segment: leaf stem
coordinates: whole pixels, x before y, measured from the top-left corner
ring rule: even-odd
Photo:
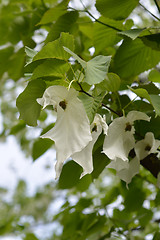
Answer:
[[[140,3],[138,4],[146,11],[153,17],[159,21],[160,21],[160,18],[159,18],[151,12],[143,5]]]

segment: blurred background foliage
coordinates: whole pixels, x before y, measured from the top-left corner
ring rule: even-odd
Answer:
[[[111,107],[117,111],[126,107],[128,112],[133,109],[143,111],[151,115],[153,111],[153,106],[147,102],[139,99],[127,107],[131,100],[127,92],[122,91],[128,89],[127,85],[134,83],[138,85],[133,85],[134,89],[142,87],[150,94],[159,94],[160,70],[158,63],[160,59],[160,34],[159,30],[160,14],[160,1],[142,1],[134,0],[117,2],[109,0],[97,0],[95,9],[93,1],[84,1],[85,9],[81,1],[34,0],[0,0],[0,104],[2,124],[0,135],[0,140],[4,142],[9,135],[14,135],[22,150],[28,156],[32,156],[34,162],[50,148],[54,146],[52,141],[45,139],[40,139],[41,129],[45,132],[52,127],[56,116],[48,109],[42,112],[38,120],[38,126],[33,128],[26,125],[24,121],[20,119],[16,104],[16,98],[23,90],[28,82],[23,74],[29,70],[24,67],[26,60],[25,46],[38,51],[47,43],[56,40],[63,31],[74,35],[75,41],[75,52],[86,61],[97,55],[113,55],[113,60],[109,71],[118,74],[121,80],[120,89],[114,89],[105,97],[104,102],[109,103]],[[132,240],[160,240],[160,191],[156,186],[156,179],[146,170],[142,168],[139,175],[134,179],[127,190],[124,183],[117,178],[114,171],[104,168],[110,160],[104,155],[99,156],[102,149],[103,135],[98,140],[93,150],[94,164],[95,169],[92,174],[79,179],[82,169],[74,162],[70,161],[64,165],[61,176],[58,182],[52,182],[41,188],[31,196],[27,193],[27,186],[23,179],[19,181],[14,193],[10,194],[7,189],[0,188],[0,236],[18,237],[25,240],[49,239],[74,240],[82,240],[86,239],[93,240],[117,239]],[[156,138],[160,138],[160,133],[157,129],[160,125],[160,116],[153,117],[150,125],[139,123],[136,127],[143,137],[148,129],[154,133]],[[95,87],[95,94],[99,93],[104,88],[103,84]],[[110,122],[110,115],[105,111],[107,122]],[[144,97],[142,90],[139,97]],[[99,21],[94,21],[93,15]],[[132,28],[139,29],[132,32]],[[153,70],[145,72],[148,68]],[[104,86],[110,90],[110,86]]]

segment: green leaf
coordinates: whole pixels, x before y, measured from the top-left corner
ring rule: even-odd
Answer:
[[[11,134],[16,135],[14,134],[20,133],[18,132],[24,129],[26,125],[24,121],[22,120],[21,120],[18,122],[19,123],[15,125],[11,128],[10,133]]]
[[[115,72],[123,78],[126,78],[133,77],[155,66],[160,60],[160,56],[159,52],[152,49],[143,44],[143,42],[139,39],[137,39],[133,41],[132,40],[128,38],[129,39],[125,39],[115,55],[114,62],[114,68]]]
[[[82,168],[75,162],[74,161],[70,161],[68,162],[63,166],[61,174],[59,179],[59,183],[58,184],[59,188],[64,189],[69,189],[73,187],[78,183],[80,176],[82,172]]]
[[[9,66],[8,71],[8,75],[9,73],[10,78],[16,81],[22,77],[23,77],[24,73],[25,56],[24,50],[22,47],[18,52],[14,53],[10,58],[10,61],[8,65]]]
[[[153,240],[159,240],[160,238],[160,231],[157,231],[154,235]]]
[[[144,32],[145,28],[142,29],[138,28],[134,28],[136,29],[125,30],[127,31],[118,32],[118,34],[126,36],[132,39],[133,40],[135,40],[142,32],[143,30]]]
[[[50,9],[46,11],[41,20],[39,23],[39,25],[47,24],[55,21],[62,15],[65,14],[66,10],[67,12],[67,8],[69,1],[70,0],[63,0],[62,2],[57,5],[53,8],[50,8]]]
[[[102,94],[96,97],[92,97],[85,95],[87,94],[81,94],[83,95],[79,96],[80,100],[82,101],[88,117],[90,121],[90,123],[92,123],[95,115],[97,111],[101,104],[104,97],[104,93],[102,93]]]
[[[33,59],[33,61],[44,59],[54,58],[62,60],[68,60],[69,56],[70,56],[63,48],[63,46],[69,47],[70,49],[74,50],[74,40],[73,36],[67,33],[61,33],[61,34],[60,38],[52,42],[50,42],[43,47],[40,52],[37,53]]]
[[[145,227],[149,222],[150,224],[151,219],[152,221],[153,212],[149,209],[141,208],[138,212],[138,216],[137,216],[139,219],[140,225]]]
[[[92,59],[87,62],[83,60],[76,54],[69,49],[65,47],[64,46],[65,51],[66,51],[72,55],[81,65],[84,68],[85,72],[85,82],[86,82],[91,85],[96,84],[97,84],[103,81],[107,74],[111,59],[111,56],[105,56],[99,55]]]
[[[38,240],[38,238],[32,233],[27,233],[25,237],[24,236],[23,240]]]
[[[139,186],[131,186],[133,187],[129,189],[125,197],[124,205],[126,209],[126,210],[131,211],[135,211],[141,209],[143,203],[145,199],[145,193],[143,189],[139,188],[137,187]]]
[[[134,89],[129,87],[130,90],[132,91],[138,96],[142,98],[145,98],[146,99],[151,103],[155,110],[157,116],[158,114],[160,117],[160,97],[159,95],[149,94],[146,89],[138,88],[140,89]]]
[[[96,7],[99,12],[105,17],[106,17],[119,20],[121,19],[125,19],[132,11],[138,4],[139,0],[129,0],[131,1],[125,0],[96,0]]]
[[[3,74],[3,73],[7,71],[8,69],[8,61],[9,59],[12,55],[14,51],[14,48],[10,46],[6,48],[0,50],[0,78]]]
[[[32,156],[33,160],[35,160],[45,153],[54,143],[51,139],[43,138],[45,139],[40,138],[36,140],[33,145],[32,152]]]
[[[143,98],[147,99],[151,104],[151,99],[149,94],[148,94],[147,90],[142,88],[134,89],[130,87],[127,87],[138,96],[142,98]]]
[[[160,72],[158,70],[154,69],[151,71],[150,72],[148,76],[148,80],[152,82],[156,82],[160,83]]]
[[[147,46],[155,50],[160,51],[160,33],[155,33],[157,34],[152,34],[143,36],[140,38],[146,46]]]
[[[78,16],[79,16],[78,11],[70,11],[65,14],[59,17],[58,19],[53,25],[49,33],[48,34],[46,39],[45,42],[46,43],[53,41],[60,37],[60,35],[63,31],[64,32],[68,33],[67,32],[71,34],[77,29],[76,20],[77,22]]]
[[[108,73],[107,76],[107,78],[102,82],[105,90],[107,90],[108,92],[112,91],[110,92],[115,92],[119,90],[121,82],[121,81],[118,75],[114,73]]]
[[[119,41],[120,41],[120,37],[117,35],[117,31],[114,29],[110,27],[107,27],[107,24],[108,25],[121,29],[125,28],[123,26],[123,22],[121,21],[115,21],[115,20],[102,17],[101,16],[98,20],[106,24],[106,25],[100,24],[99,22],[95,22],[94,25],[93,40],[95,48],[96,53],[97,53],[104,50],[105,48],[109,46],[113,46],[115,44]]]
[[[37,53],[38,52],[26,46],[25,48],[25,52],[27,56],[26,61],[26,65],[27,65],[32,62],[32,61],[34,57]]]
[[[155,110],[156,114],[156,117],[157,115],[160,116],[160,96],[158,95],[150,95],[151,101],[152,104]]]
[[[55,59],[50,59],[46,60],[36,68],[35,69],[31,78],[33,81],[33,79],[49,77],[65,78],[65,74],[68,70],[70,66],[69,65],[69,64],[61,60]]]
[[[18,96],[16,103],[18,109],[20,113],[20,118],[24,120],[29,126],[36,126],[37,124],[37,120],[40,114],[41,108],[41,107],[36,101],[36,99],[42,97],[43,93],[45,89],[45,85],[44,81],[40,80],[35,80],[30,82],[29,82],[27,86],[23,92]]]

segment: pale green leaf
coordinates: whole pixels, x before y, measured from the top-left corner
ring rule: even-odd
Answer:
[[[151,71],[148,76],[148,80],[152,82],[156,82],[160,83],[160,72],[157,70],[155,69]]]
[[[127,87],[138,96],[142,98],[143,98],[147,99],[151,104],[151,99],[149,94],[146,89],[141,88],[135,89],[134,89],[130,87]]]
[[[107,90],[109,92],[115,92],[119,90],[120,85],[121,81],[118,75],[114,73],[108,73],[106,79],[102,82],[105,90]]]
[[[83,60],[76,54],[69,49],[65,47],[64,46],[65,51],[66,51],[72,55],[81,65],[84,68],[85,72],[85,82],[86,82],[91,85],[93,84],[97,84],[103,81],[107,74],[111,59],[111,56],[105,56],[99,55],[92,59],[87,62]]]
[[[42,96],[45,89],[45,83],[41,80],[35,80],[30,82],[29,82],[27,86],[23,92],[18,96],[16,104],[18,109],[20,113],[20,118],[24,120],[29,126],[36,126],[37,124],[37,120],[40,114],[41,108],[41,106],[37,103],[36,99]]]
[[[38,52],[26,46],[25,48],[25,52],[27,56],[26,61],[26,65],[32,62],[32,61],[34,57],[37,53]]]
[[[142,29],[138,28],[134,28],[136,29],[125,30],[127,31],[118,32],[118,34],[126,36],[132,39],[133,40],[135,40],[142,32],[143,30],[144,32],[145,28]]]
[[[150,95],[151,101],[152,104],[155,110],[156,114],[156,117],[157,115],[160,116],[160,96],[158,95]]]

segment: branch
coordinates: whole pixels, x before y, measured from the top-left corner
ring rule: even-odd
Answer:
[[[157,157],[157,154],[153,153],[151,153],[151,154],[147,156],[147,157],[140,161],[140,164],[145,168],[150,171],[155,178],[157,178],[158,174],[160,171],[160,161]]]
[[[160,14],[160,7],[157,1],[158,0],[154,0],[154,2]]]
[[[102,22],[93,16],[88,10],[84,4],[82,0],[80,0],[81,3],[84,8],[84,12],[85,12],[91,17],[96,21],[94,22],[97,22],[105,26],[113,29],[117,31],[122,31],[122,30],[110,25],[103,22]]]
[[[160,20],[160,18],[159,18],[151,12],[143,5],[140,3],[138,4],[146,11],[153,17],[157,19],[159,22]]]
[[[114,113],[118,116],[121,117],[121,115],[117,112],[112,109],[103,103],[101,103],[102,106]],[[79,82],[77,82],[81,90],[78,92],[82,92],[90,97],[95,98],[93,96],[84,90]]]

